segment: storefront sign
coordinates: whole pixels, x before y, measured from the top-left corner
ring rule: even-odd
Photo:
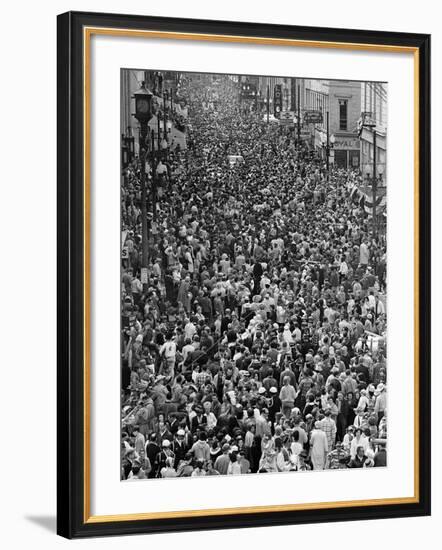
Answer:
[[[294,112],[288,111],[284,111],[280,113],[280,123],[286,125],[293,125],[294,123]]]
[[[360,143],[358,139],[356,138],[344,138],[336,137],[334,145],[335,150],[336,149],[345,149],[343,150],[355,149],[359,150],[360,148]]]
[[[319,124],[323,123],[323,115],[321,111],[313,110],[308,110],[304,112],[303,122],[306,124]]]

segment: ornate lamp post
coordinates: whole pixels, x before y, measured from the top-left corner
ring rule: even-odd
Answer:
[[[146,269],[148,265],[148,234],[147,211],[146,167],[147,157],[147,151],[149,147],[148,124],[152,116],[152,102],[153,94],[146,88],[144,80],[139,90],[134,93],[135,105],[135,111],[134,116],[140,124],[139,145],[141,168],[141,206],[142,228],[142,259],[141,266]]]
[[[269,85],[267,85],[266,100],[265,98],[267,117],[267,123],[269,123],[270,104],[270,89]]]

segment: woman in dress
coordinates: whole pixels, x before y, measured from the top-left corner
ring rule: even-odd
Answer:
[[[311,459],[313,466],[313,470],[323,470],[325,467],[328,450],[328,446],[327,437],[324,431],[320,430],[320,421],[315,421],[315,427],[311,434],[310,440],[311,450]]]

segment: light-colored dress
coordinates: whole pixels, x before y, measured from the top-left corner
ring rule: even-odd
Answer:
[[[328,448],[327,436],[322,430],[318,429],[313,429],[311,436],[311,459],[313,466],[313,470],[323,470],[325,467]]]

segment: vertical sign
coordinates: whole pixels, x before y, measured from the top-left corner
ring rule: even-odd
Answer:
[[[290,82],[290,111],[296,111],[296,79],[291,77]]]
[[[276,84],[274,88],[274,116],[278,118],[279,118],[280,114],[282,110],[282,87],[280,84]]]

